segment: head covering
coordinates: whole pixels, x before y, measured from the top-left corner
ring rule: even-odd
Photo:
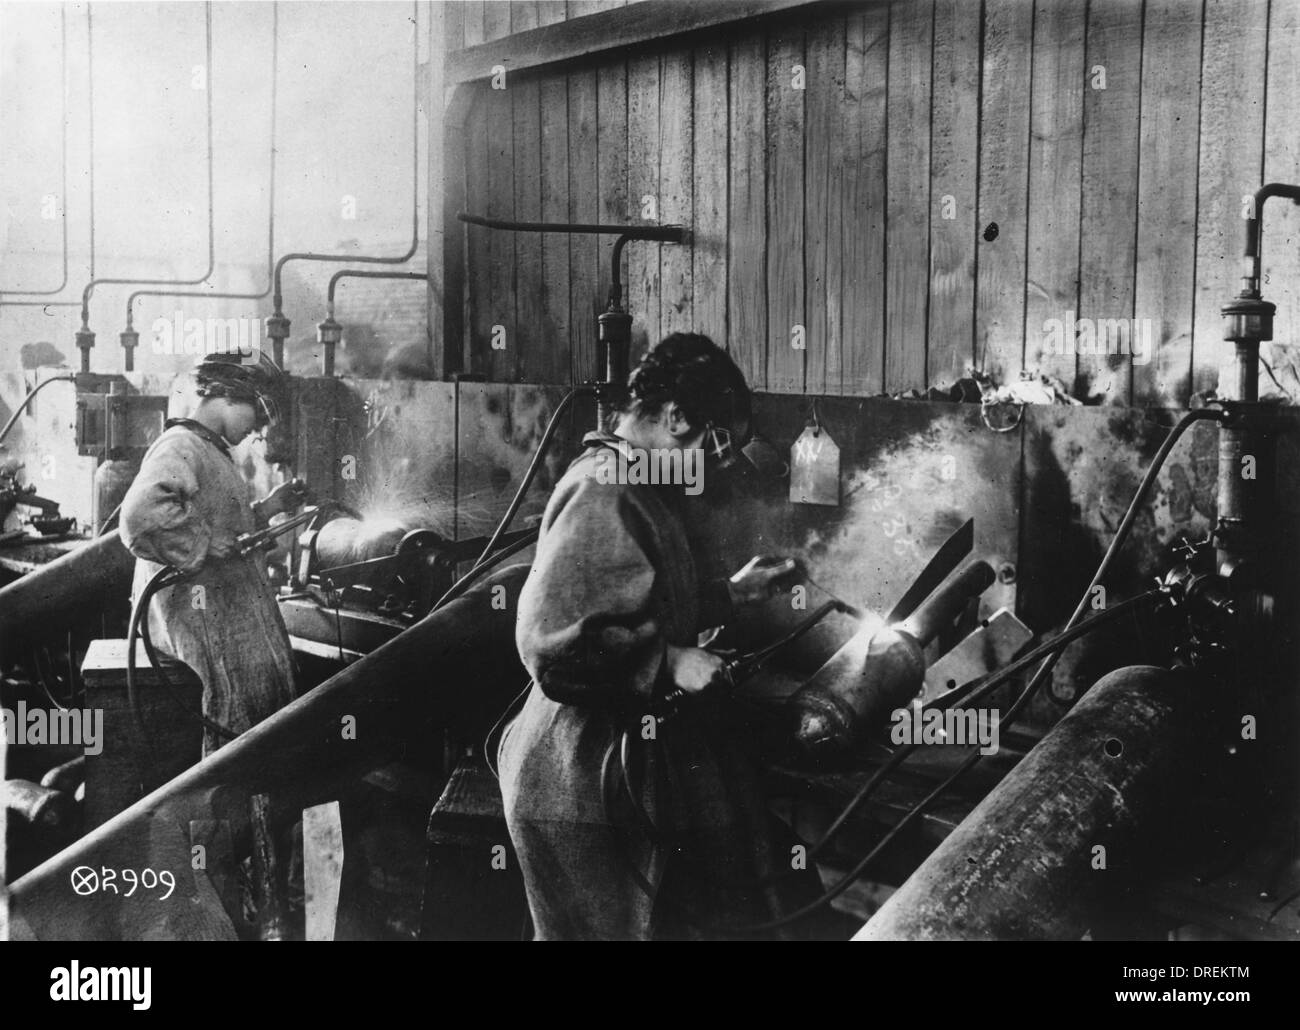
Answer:
[[[690,424],[697,429],[715,430],[730,438],[735,447],[743,446],[749,439],[752,413],[750,392],[743,375],[726,351],[702,334],[676,332],[669,335],[644,355],[629,377],[628,386],[629,405],[652,409],[667,403],[676,403]]]
[[[236,402],[248,403],[256,409],[258,426],[263,426],[279,421],[282,405],[285,382],[284,374],[264,351],[258,350],[254,361],[244,364],[239,355],[213,354],[206,356],[195,365],[195,379],[198,394],[203,397],[223,397]]]

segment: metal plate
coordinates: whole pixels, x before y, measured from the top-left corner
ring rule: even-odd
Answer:
[[[1007,608],[1002,608],[927,669],[920,699],[923,704],[940,697],[951,690],[974,680],[1008,664],[1033,637],[1033,632]]]

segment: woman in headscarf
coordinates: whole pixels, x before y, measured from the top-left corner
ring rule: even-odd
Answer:
[[[521,709],[505,729],[497,757],[508,826],[522,869],[537,939],[634,939],[710,935],[727,924],[769,919],[782,912],[778,889],[791,877],[790,852],[774,848],[770,815],[724,699],[725,660],[695,645],[700,630],[724,624],[733,605],[763,600],[794,563],[756,559],[730,579],[701,583],[686,531],[683,508],[695,459],[727,449],[731,429],[748,422],[750,396],[742,375],[726,353],[702,335],[674,333],[649,352],[630,376],[628,400],[613,432],[592,432],[549,499],[533,566],[519,601],[516,643],[533,682]],[[684,483],[646,482],[646,462],[682,470]]]
[[[230,449],[272,420],[280,380],[279,369],[267,358],[246,365],[226,358],[208,357],[194,371],[199,403],[190,418],[172,419],[144,457],[141,468],[121,505],[122,540],[138,559],[133,590],[136,596],[159,569],[169,564],[192,576],[155,594],[148,613],[150,634],[159,649],[191,667],[203,683],[203,716],[233,733],[241,733],[294,700],[293,656],[288,635],[259,554],[243,558],[236,551],[236,537],[264,526],[272,515],[290,510],[303,500],[302,482],[285,483],[255,505],[249,503],[249,487],[235,466]],[[203,753],[207,756],[226,742],[210,727],[205,727]]]

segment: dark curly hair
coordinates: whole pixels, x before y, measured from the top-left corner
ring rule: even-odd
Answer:
[[[259,426],[278,419],[284,400],[283,374],[270,358],[259,351],[257,360],[246,365],[237,358],[221,355],[208,355],[195,364],[194,375],[197,396],[201,397],[224,398],[237,402],[250,404],[255,408]]]
[[[667,336],[643,356],[629,377],[624,411],[642,415],[658,412],[667,403],[676,403],[693,429],[700,429],[710,423],[742,438],[747,436],[751,417],[750,392],[743,375],[729,355],[703,334],[676,332]]]

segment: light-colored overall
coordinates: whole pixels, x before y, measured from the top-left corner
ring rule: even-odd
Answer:
[[[192,573],[191,577],[154,595],[149,614],[149,629],[156,647],[190,666],[203,682],[203,714],[235,732],[243,732],[295,699],[292,649],[285,626],[267,579],[262,555],[206,560],[215,540],[230,544],[238,535],[258,528],[249,502],[249,489],[227,452],[187,427],[171,426],[153,444],[123,502],[120,523],[124,542],[137,558],[132,598],[164,564]],[[208,755],[224,742],[217,733],[205,728],[203,755]]]

